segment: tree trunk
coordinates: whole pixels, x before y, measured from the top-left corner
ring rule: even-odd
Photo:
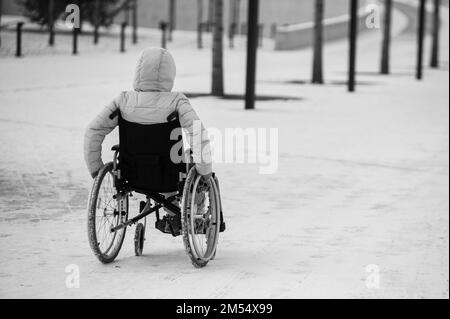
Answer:
[[[418,20],[417,33],[417,50],[416,73],[416,80],[422,80],[423,76],[423,55],[424,39],[426,19],[426,0],[420,0],[418,11],[418,15],[417,22]]]
[[[2,0],[0,0],[0,27],[1,25],[2,11]],[[0,48],[1,46],[1,27],[0,29]]]
[[[214,96],[224,96],[224,89],[223,80],[224,76],[223,71],[223,0],[214,0],[214,10],[213,31],[212,62],[212,90],[211,94]]]
[[[319,84],[323,84],[323,68],[322,64],[323,60],[323,29],[324,7],[324,0],[315,0],[315,14],[314,37],[314,45],[313,62],[313,66],[312,83]]]
[[[48,21],[49,39],[49,45],[52,46],[54,45],[54,4],[54,0],[49,0],[48,5]]]
[[[380,74],[390,74],[390,54],[391,32],[392,6],[392,0],[385,0],[384,17],[384,21],[383,26],[384,28],[383,33],[382,52],[381,63]]]
[[[133,22],[132,38],[133,44],[137,44],[138,40],[137,32],[138,22],[138,16],[137,12],[138,8],[137,9],[138,4],[138,0],[133,0],[132,9],[132,24]]]
[[[202,36],[203,28],[203,0],[197,0],[197,45],[200,50],[203,46]]]
[[[440,9],[441,1],[439,0],[434,0],[433,26],[432,37],[432,50],[431,54],[430,67],[434,68],[438,68],[439,64],[439,47],[440,25]]]
[[[258,31],[259,9],[259,0],[248,0],[248,8],[247,12],[248,14],[247,51],[247,69],[246,80],[245,103],[245,110],[255,109],[256,74],[257,60]]]
[[[94,18],[95,22],[94,27],[94,44],[98,44],[99,34],[98,35],[100,20],[100,0],[95,0],[94,7]]]

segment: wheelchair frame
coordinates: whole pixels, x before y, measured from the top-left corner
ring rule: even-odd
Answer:
[[[183,240],[186,252],[192,263],[196,267],[204,267],[210,260],[215,258],[218,237],[220,232],[225,231],[218,180],[214,173],[209,181],[203,181],[196,171],[190,151],[184,153],[186,169],[184,173],[182,169],[180,169],[176,194],[166,197],[161,193],[137,188],[126,183],[122,177],[121,168],[119,164],[120,146],[116,145],[111,148],[114,153],[112,162],[104,166],[94,182],[89,202],[88,225],[89,241],[94,253],[101,262],[106,263],[112,262],[120,251],[126,232],[127,227],[137,223],[135,238],[135,251],[138,256],[142,254],[145,231],[146,226],[138,222],[155,212],[156,217],[155,228],[164,233],[169,233],[175,236],[183,235]],[[113,179],[112,186],[114,190],[112,198],[118,205],[111,214],[121,222],[110,228],[109,233],[114,234],[112,240],[105,253],[101,252],[96,226],[97,208],[101,186],[108,173],[111,173]],[[128,219],[129,207],[129,198],[135,192],[146,196],[146,201],[140,202],[139,214],[132,218]],[[197,191],[208,193],[209,204],[207,212],[199,215],[194,209],[199,209],[195,203]],[[200,235],[208,236],[206,250],[197,248],[198,240],[194,236],[198,228],[197,221],[201,219]],[[114,247],[112,255],[106,255],[114,244],[117,235],[120,230],[119,242]],[[170,213],[161,218],[159,210],[163,208]],[[176,200],[180,203],[181,208],[172,202]],[[102,215],[106,218],[106,206]],[[173,114],[168,117],[169,122]],[[189,181],[189,186],[185,183]],[[124,205],[126,198],[126,208]],[[212,246],[208,241],[212,241]]]

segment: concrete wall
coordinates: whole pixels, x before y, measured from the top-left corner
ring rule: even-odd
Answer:
[[[313,29],[314,25],[313,22],[307,22],[305,23],[286,26],[282,26],[277,29],[275,40],[275,50],[294,50],[299,49],[313,45]],[[340,39],[348,35],[349,25],[349,15],[342,15],[342,16],[331,18],[327,18],[324,22],[324,42]],[[361,10],[359,14],[359,28],[360,32],[368,29],[365,26],[366,15],[365,11]]]

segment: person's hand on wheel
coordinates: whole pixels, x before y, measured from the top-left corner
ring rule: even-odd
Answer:
[[[100,171],[96,171],[96,172],[91,173],[91,176],[94,180],[96,178],[99,172]]]
[[[199,181],[199,186],[198,190],[201,192],[206,192],[208,191],[210,186],[210,181],[209,183],[211,176],[212,178],[212,173],[208,173],[210,174],[202,175]]]

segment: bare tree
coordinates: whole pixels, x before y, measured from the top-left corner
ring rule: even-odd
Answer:
[[[224,96],[224,87],[223,80],[224,76],[223,71],[223,0],[214,0],[214,8],[213,31],[212,61],[212,89],[211,94],[214,96]]]
[[[384,28],[383,33],[382,50],[381,65],[380,74],[390,74],[390,65],[389,61],[390,57],[391,30],[392,8],[392,0],[385,0],[384,17],[384,21],[383,26]]]
[[[319,84],[323,83],[323,30],[324,6],[324,0],[315,0],[315,13],[314,36],[314,43],[313,62],[312,83]]]

